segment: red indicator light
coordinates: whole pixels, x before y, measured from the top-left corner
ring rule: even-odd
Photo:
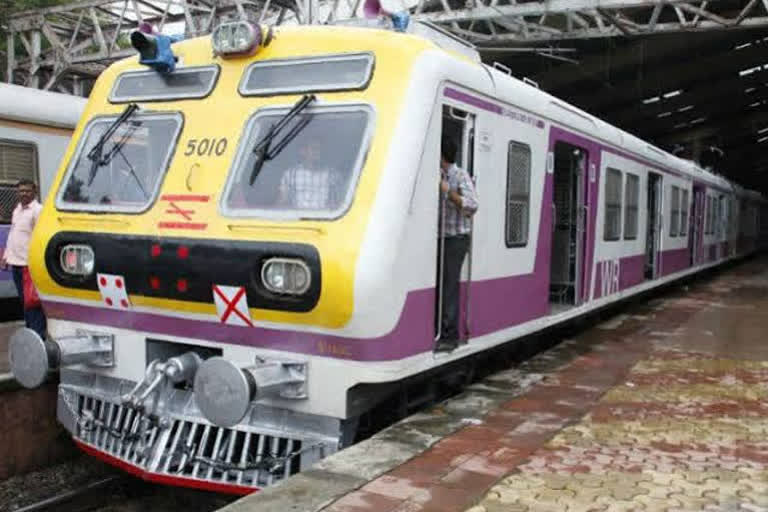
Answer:
[[[154,257],[158,257],[161,253],[161,248],[159,245],[155,244],[151,247],[151,256]]]
[[[107,285],[107,281],[105,277],[101,277],[100,280],[100,282],[101,286],[105,286]]]
[[[177,288],[179,292],[186,292],[188,289],[188,283],[186,279],[178,279],[177,282]]]
[[[116,279],[115,284],[116,288],[120,289],[123,287],[123,283],[121,279],[117,278],[119,279]]]
[[[184,246],[180,246],[177,250],[177,255],[179,259],[185,259],[189,256],[189,251],[188,247]]]
[[[114,305],[113,304],[113,302],[111,298],[107,297],[105,300],[106,304],[110,306]]]
[[[128,301],[125,299],[121,299],[121,303],[122,307],[127,308],[128,306]]]
[[[153,276],[149,278],[149,282],[152,289],[157,290],[160,288],[160,281],[158,277]]]

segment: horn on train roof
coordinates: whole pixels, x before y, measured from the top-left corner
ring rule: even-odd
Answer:
[[[178,58],[174,55],[171,44],[184,38],[180,36],[170,36],[154,32],[153,28],[147,22],[142,22],[137,29],[131,33],[130,38],[132,46],[138,51],[140,57],[139,62],[163,73],[169,73],[174,71]]]

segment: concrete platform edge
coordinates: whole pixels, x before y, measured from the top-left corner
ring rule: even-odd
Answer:
[[[327,457],[311,468],[289,478],[277,485],[249,495],[219,510],[223,512],[273,512],[277,510],[296,512],[318,512],[341,497],[358,489],[426,451],[436,443],[469,425],[479,423],[482,417],[503,403],[518,395],[523,394],[540,379],[521,379],[521,372],[515,368],[495,374],[484,380],[469,386],[464,392],[427,411],[415,414],[387,428],[368,439]]]

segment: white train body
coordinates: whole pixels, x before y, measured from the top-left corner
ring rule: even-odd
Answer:
[[[16,184],[19,179],[26,178],[38,184],[41,201],[45,198],[86,102],[83,98],[0,83],[0,252],[4,249],[9,229],[10,214],[16,203]],[[16,297],[16,291],[8,271],[0,271],[0,298]]]
[[[56,341],[76,337],[109,344],[109,361],[62,365],[59,417],[84,450],[152,480],[246,493],[309,465],[346,443],[358,417],[377,404],[376,384],[389,385],[590,312],[665,283],[753,252],[765,239],[768,218],[760,222],[761,197],[652,146],[480,61],[471,49],[417,23],[424,37],[369,29],[328,27],[282,29],[268,48],[277,57],[319,56],[368,51],[376,60],[372,76],[354,91],[318,93],[318,110],[364,104],[370,113],[370,139],[345,212],[325,220],[231,214],[225,200],[241,155],[246,159],[255,141],[245,135],[251,114],[279,105],[287,110],[296,100],[295,92],[255,98],[242,94],[248,65],[262,56],[233,60],[212,57],[207,38],[174,45],[186,67],[220,65],[220,77],[208,96],[198,100],[168,96],[141,104],[147,110],[185,114],[184,125],[167,171],[146,210],[128,215],[107,211],[67,211],[53,193],[44,207],[44,232],[33,241],[40,255],[33,268]],[[460,142],[461,165],[474,175],[480,206],[474,218],[471,250],[463,269],[461,329],[467,342],[451,353],[435,353],[437,290],[440,139],[445,133]],[[253,251],[270,251],[277,242],[299,249],[322,281],[314,302],[302,310],[289,310],[263,297],[253,283],[224,276]],[[165,363],[191,350],[203,361],[218,359],[221,369],[257,365],[218,382],[214,372],[185,386],[164,386],[149,414],[138,397],[159,372],[153,361]],[[123,278],[131,306],[121,310],[105,306],[94,275],[77,281],[55,271],[59,249],[64,243],[92,244],[97,272]],[[234,424],[218,424],[201,411],[201,393],[226,403],[248,379],[277,386],[265,373],[279,367],[282,395],[255,399]],[[102,74],[67,155],[71,161],[96,116],[117,116],[124,106],[110,100],[114,84],[143,68],[127,59]],[[241,312],[252,325],[235,325],[215,307],[211,288],[221,285],[247,290],[248,306]],[[167,280],[188,269],[204,285],[197,299],[185,298],[185,290],[162,292],[148,288],[152,275]],[[194,145],[209,132],[232,141],[220,160],[197,158]],[[179,210],[185,200],[190,222],[167,223],[165,219]],[[184,248],[190,253],[157,266],[153,258]],[[196,186],[195,165],[206,170],[204,186]],[[276,471],[263,467],[267,455],[281,461]],[[71,164],[65,161],[58,179],[65,184]],[[196,388],[216,381],[217,393]],[[204,249],[211,263],[194,259]]]

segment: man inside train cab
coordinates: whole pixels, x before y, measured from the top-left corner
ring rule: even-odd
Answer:
[[[12,221],[5,250],[0,261],[2,268],[11,267],[13,279],[19,296],[23,300],[24,295],[23,276],[24,269],[28,264],[28,252],[31,235],[40,214],[42,207],[36,198],[36,184],[28,179],[21,179],[17,185],[17,194],[19,201],[12,215]],[[42,308],[38,307],[30,309],[25,309],[24,314],[26,326],[35,331],[45,340],[46,320]]]
[[[479,205],[477,194],[473,183],[467,171],[456,165],[457,145],[448,137],[444,136],[441,143],[441,155],[440,170],[441,174],[440,189],[441,194],[444,253],[441,290],[443,299],[440,338],[435,351],[452,351],[459,345],[459,285],[461,268],[470,244],[471,220]]]
[[[329,157],[324,152],[322,142],[316,138],[309,137],[301,141],[297,153],[300,160],[284,171],[279,186],[279,203],[301,210],[333,210],[338,207],[341,202],[344,184],[340,174],[332,166],[325,163],[323,157]]]

